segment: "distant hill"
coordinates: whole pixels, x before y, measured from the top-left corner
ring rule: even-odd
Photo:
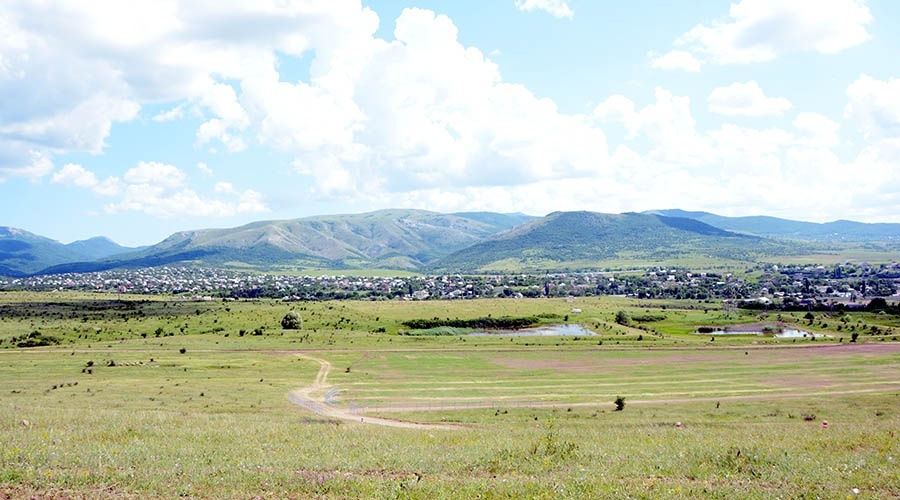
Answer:
[[[798,251],[797,247],[758,237],[729,232],[693,219],[636,213],[610,214],[587,212],[556,212],[449,255],[435,265],[442,270],[489,271],[516,267],[527,270],[564,268],[568,267],[583,268],[585,264],[623,260],[664,263],[698,257],[734,261],[751,261],[763,255],[789,254]]]
[[[77,254],[82,255],[84,260],[95,260],[107,258],[112,256],[135,251],[140,248],[124,247],[105,237],[98,236],[89,239],[77,241],[64,245]]]
[[[65,245],[20,229],[0,227],[0,275],[17,276],[160,266],[172,264],[289,272],[305,269],[389,269],[437,272],[579,270],[621,266],[666,265],[711,265],[756,262],[765,258],[839,251],[849,244],[873,251],[900,245],[900,224],[867,224],[845,221],[821,224],[766,217],[724,217],[704,212],[665,210],[641,213],[607,214],[591,212],[556,212],[544,217],[483,212],[445,214],[427,211],[394,209],[358,214],[317,216],[288,220],[261,221],[234,228],[181,231],[150,247],[136,249],[122,247],[106,238],[98,237]]]
[[[806,222],[763,216],[727,217],[705,212],[694,212],[675,209],[649,211],[644,213],[693,219],[724,230],[766,237],[829,242],[841,242],[900,241],[900,223],[863,223],[841,220],[825,223]]]
[[[48,267],[76,261],[96,260],[125,252],[135,250],[117,244],[106,238],[99,237],[66,244],[16,228],[8,227],[0,227],[0,275],[16,277],[38,272]]]
[[[47,273],[81,272],[119,267],[139,267],[189,261],[212,265],[264,269],[276,267],[359,268],[419,269],[452,252],[471,245],[497,233],[515,226],[531,218],[520,214],[511,215],[488,213],[443,214],[421,210],[383,210],[362,214],[318,216],[289,220],[257,222],[235,228],[186,231],[176,233],[157,244],[137,252],[98,262],[68,264],[45,269]]]

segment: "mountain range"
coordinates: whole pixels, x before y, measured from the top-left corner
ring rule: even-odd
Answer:
[[[692,212],[674,209],[643,212],[650,214],[693,219],[729,231],[766,237],[818,241],[848,241],[853,242],[876,241],[893,241],[900,240],[899,224],[893,223],[863,223],[845,220],[822,223],[805,222],[765,216],[725,217],[706,212]]]
[[[0,274],[12,277],[180,264],[263,270],[296,271],[302,269],[384,269],[451,272],[524,271],[566,269],[595,269],[610,262],[673,263],[698,261],[754,262],[764,257],[806,254],[839,242],[900,242],[900,224],[869,224],[847,221],[822,224],[767,217],[726,217],[708,213],[677,210],[657,210],[640,213],[607,214],[592,212],[556,212],[543,217],[485,212],[445,214],[421,210],[392,209],[359,214],[319,216],[277,221],[261,221],[230,229],[208,229],[178,232],[153,246],[129,249],[102,237],[65,244],[18,229],[0,226]]]
[[[67,244],[63,244],[49,238],[37,235],[21,229],[0,226],[0,276],[20,276],[39,272],[48,267],[65,263],[100,260],[115,255],[137,250],[138,249],[121,246],[105,237],[96,237]]]

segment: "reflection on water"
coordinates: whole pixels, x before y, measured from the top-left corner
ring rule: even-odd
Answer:
[[[593,331],[588,330],[577,324],[559,324],[519,330],[513,331],[491,332],[482,331],[469,334],[469,336],[513,337],[544,336],[592,336],[596,335]]]
[[[778,333],[773,336],[779,338],[795,338],[822,337],[822,334],[813,334],[805,331],[794,329],[785,329]]]
[[[779,331],[744,331],[740,330],[734,331],[722,330],[718,330],[711,332],[693,332],[697,335],[710,335],[714,336],[731,335],[757,335],[755,336],[771,335],[774,333],[774,338],[809,338],[811,337],[820,338],[824,336],[823,334],[815,334],[801,330],[795,329],[783,329]]]

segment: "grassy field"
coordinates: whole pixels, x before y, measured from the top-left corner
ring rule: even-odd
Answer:
[[[780,322],[829,335],[816,340],[694,335],[697,326],[779,321],[776,314],[721,309],[716,303],[635,301],[609,297],[574,300],[494,300],[455,302],[191,302],[174,299],[92,295],[8,293],[0,298],[0,498],[174,498],[637,498],[894,498],[900,495],[900,439],[900,342],[894,341],[899,318],[859,313],[837,318],[818,314],[812,323],[798,315],[783,314]],[[399,336],[404,319],[542,315],[549,322],[579,323],[599,335],[577,337]],[[289,392],[312,384],[321,366],[313,360],[326,360],[333,368],[327,379],[336,406],[365,417],[454,424],[454,430],[392,428],[316,415],[290,403]],[[48,347],[18,348],[13,340],[35,331],[58,342]],[[291,308],[304,316],[303,330],[282,331],[279,320]],[[616,312],[624,310],[639,320],[628,326],[615,323]],[[622,412],[612,403],[618,395],[626,399]],[[850,331],[861,335],[849,343]]]

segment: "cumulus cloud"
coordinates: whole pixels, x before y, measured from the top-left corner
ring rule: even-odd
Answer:
[[[49,159],[52,155],[73,152],[102,153],[113,123],[135,120],[143,103],[190,102],[206,117],[196,136],[200,146],[219,141],[229,152],[245,149],[250,122],[228,81],[241,81],[276,72],[275,52],[299,56],[310,50],[321,51],[324,61],[335,42],[365,23],[372,24],[373,13],[352,0],[273,3],[243,1],[221,4],[204,2],[142,1],[123,3],[69,2],[53,3],[12,0],[0,6],[0,95],[4,95],[4,110],[0,128],[0,176],[8,177],[49,171],[26,168],[33,150]],[[184,103],[152,118],[161,122],[180,118],[184,112]]]
[[[20,143],[16,141],[5,141],[0,138],[0,148],[5,145],[7,149],[0,149],[0,159],[3,163],[0,167],[0,183],[10,178],[24,178],[36,182],[54,170],[54,165],[47,153],[37,150],[28,150]]]
[[[715,113],[728,116],[750,116],[755,117],[780,114],[790,109],[792,105],[788,99],[782,98],[767,97],[757,82],[752,80],[745,83],[736,82],[726,87],[719,87],[713,90],[708,98],[709,109]]]
[[[867,138],[874,140],[889,138],[900,139],[900,78],[890,78],[884,82],[863,74],[847,88],[847,94],[849,101],[845,108],[845,116],[855,124]]]
[[[651,63],[653,68],[669,70],[682,70],[690,72],[698,72],[701,68],[701,63],[692,53],[684,50],[672,50],[665,54],[657,57],[651,53],[652,62]]]
[[[624,95],[613,96],[596,106],[594,116],[600,123],[620,123],[627,131],[623,144],[616,146],[610,159],[615,175],[611,178],[582,180],[580,189],[572,192],[571,197],[580,199],[580,193],[591,193],[594,185],[602,182],[617,187],[604,201],[627,210],[642,210],[649,206],[676,206],[690,209],[694,200],[704,200],[697,208],[729,215],[757,213],[794,217],[797,212],[812,213],[821,221],[849,218],[871,219],[878,206],[872,199],[880,200],[880,212],[885,216],[884,207],[896,206],[898,200],[890,201],[890,190],[885,185],[900,188],[900,171],[895,166],[900,159],[900,141],[885,139],[867,146],[855,157],[843,160],[837,152],[843,146],[839,135],[841,124],[821,114],[808,112],[799,112],[789,127],[754,128],[727,124],[704,130],[696,126],[689,100],[658,87],[654,101],[641,108]],[[883,103],[877,106],[881,110],[889,105]],[[581,201],[589,204],[589,195]]]
[[[540,10],[548,13],[557,18],[564,18],[571,19],[574,17],[574,13],[568,4],[568,0],[516,0],[515,5],[519,10],[528,11]]]
[[[792,124],[795,128],[801,141],[813,147],[832,148],[840,144],[839,129],[840,131],[840,124],[819,113],[803,112],[798,114]]]
[[[263,213],[269,211],[261,194],[253,190],[238,191],[230,182],[217,182],[212,191],[221,197],[213,198],[200,196],[193,190],[186,187],[186,174],[175,166],[156,162],[140,162],[137,166],[128,170],[122,178],[109,177],[100,182],[94,173],[77,164],[67,164],[52,175],[51,182],[64,185],[88,189],[99,195],[107,197],[119,197],[118,201],[109,203],[104,207],[107,213],[134,211],[161,217],[184,216],[229,216],[239,214]]]
[[[865,42],[871,38],[867,28],[873,18],[864,0],[834,0],[826,2],[815,0],[796,0],[787,2],[780,0],[741,0],[731,5],[728,17],[714,21],[709,25],[699,24],[676,40],[675,45],[679,51],[688,53],[702,61],[717,64],[741,64],[770,61],[786,53],[811,51],[826,54],[836,53]],[[678,67],[671,60],[667,69]]]
[[[60,171],[56,172],[52,175],[51,182],[61,184],[86,188],[93,188],[99,184],[96,175],[92,172],[85,170],[83,166],[76,164],[66,164]]]
[[[293,154],[296,171],[313,179],[315,193],[322,196],[374,197],[385,191],[405,191],[443,185],[503,185],[572,175],[588,170],[601,173],[606,167],[606,136],[582,116],[562,114],[551,100],[538,98],[523,86],[504,82],[496,65],[479,50],[459,44],[457,28],[449,17],[420,9],[405,9],[396,21],[393,42],[373,38],[374,26],[366,37],[349,40],[347,46],[338,46],[330,66],[314,66],[311,81],[293,84],[279,81],[275,74],[245,82],[241,99],[252,119],[259,119],[259,141]]]
[[[153,116],[152,120],[161,123],[173,121],[181,119],[184,115],[184,105],[179,105],[175,107],[165,111],[163,111]]]
[[[105,208],[107,213],[114,213],[126,211],[136,211],[160,217],[187,216],[216,217],[226,217],[238,214],[268,212],[259,192],[251,190],[240,192],[229,182],[217,182],[213,188],[213,192],[226,198],[205,198],[186,186],[187,175],[176,166],[155,162],[140,162],[137,166],[127,171],[124,176],[124,187],[119,202],[107,204]]]
[[[187,176],[184,172],[172,165],[156,162],[145,162],[141,161],[137,166],[125,172],[123,178],[125,182],[135,185],[141,185],[154,186],[163,189],[170,189],[182,186]]]
[[[209,167],[207,163],[203,162],[199,162],[197,165],[198,170],[199,170],[205,174],[205,175],[210,176],[214,174],[213,170]]]
[[[374,203],[452,210],[483,209],[530,212],[601,207],[610,210],[639,210],[651,206],[683,206],[703,193],[732,214],[773,203],[786,211],[817,200],[843,200],[849,191],[860,197],[879,189],[849,175],[860,166],[885,171],[897,158],[897,79],[877,80],[864,75],[847,89],[846,123],[803,111],[778,128],[750,128],[727,124],[712,128],[699,128],[691,107],[707,104],[712,111],[729,116],[785,115],[792,105],[787,99],[767,96],[755,81],[714,89],[705,104],[657,87],[643,106],[623,95],[611,95],[586,115],[562,112],[552,100],[538,96],[524,86],[504,80],[496,63],[478,48],[462,44],[453,20],[425,9],[405,9],[394,22],[393,36],[379,37],[379,18],[358,0],[194,2],[136,0],[126,3],[8,1],[0,3],[0,95],[5,96],[0,127],[0,180],[13,177],[39,179],[53,173],[51,181],[109,196],[108,212],[137,211],[163,216],[259,213],[268,210],[262,193],[225,183],[202,185],[175,165],[149,161],[131,164],[102,181],[83,166],[68,164],[54,174],[53,156],[76,152],[103,154],[115,124],[135,120],[145,106],[160,111],[148,119],[162,124],[190,115],[198,120],[166,125],[192,126],[197,149],[223,155],[262,146],[286,155],[312,200],[370,200]],[[794,51],[833,53],[866,41],[871,15],[862,0],[809,1],[736,0],[728,17],[693,28],[662,56],[650,55],[654,68],[696,71],[711,64],[732,64],[769,60]],[[872,143],[855,159],[841,160],[836,154],[841,126],[856,125]],[[565,1],[517,0],[516,7],[571,18],[572,10]],[[286,79],[278,72],[282,58],[309,61],[308,77]],[[625,130],[625,141],[610,148],[603,128],[617,123]],[[846,210],[846,205],[823,206],[823,214]],[[212,173],[201,161],[190,174]]]

